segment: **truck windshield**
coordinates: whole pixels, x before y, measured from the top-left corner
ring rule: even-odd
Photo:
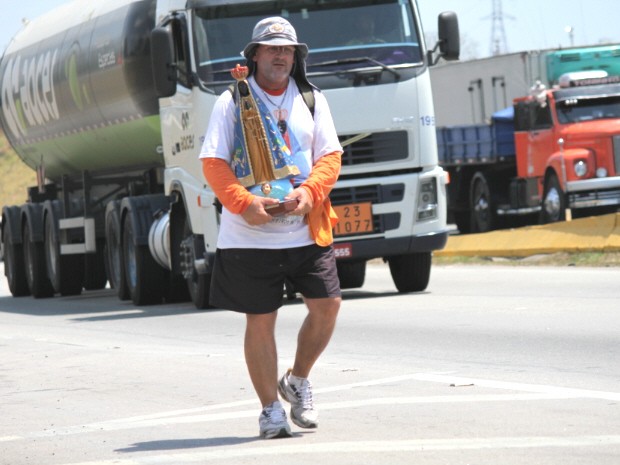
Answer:
[[[244,60],[240,53],[249,41],[254,25],[263,18],[277,15],[287,18],[295,28],[300,42],[306,43],[310,50],[307,62],[308,76],[322,89],[376,84],[411,78],[423,64],[422,48],[411,2],[403,0],[308,0],[274,1],[238,3],[225,5],[200,7],[195,10],[193,25],[198,75],[205,85],[211,88],[218,88],[231,82],[230,69]]]
[[[557,111],[558,121],[562,124],[581,122],[605,119],[615,119],[620,118],[620,95],[595,98],[588,98],[582,99],[576,98],[568,99],[557,102]]]

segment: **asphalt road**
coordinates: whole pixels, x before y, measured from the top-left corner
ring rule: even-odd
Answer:
[[[257,439],[259,406],[246,373],[242,345],[244,317],[227,311],[196,312],[190,304],[134,308],[129,302],[119,302],[110,290],[91,292],[76,297],[39,300],[9,297],[1,266],[0,297],[0,465],[62,465],[309,464],[502,464],[618,465],[620,458],[620,292],[618,268],[572,268],[477,266],[435,266],[426,293],[397,295],[385,265],[369,265],[364,288],[346,292],[336,334],[312,375],[321,424],[317,431],[294,428],[294,438],[268,441]],[[282,371],[292,362],[296,332],[306,310],[298,299],[280,309],[277,332]]]

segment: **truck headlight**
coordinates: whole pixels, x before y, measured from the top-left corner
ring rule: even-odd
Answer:
[[[578,160],[574,165],[574,170],[575,174],[579,177],[581,177],[585,176],[588,170],[587,165],[583,160]]]
[[[607,169],[603,167],[601,167],[596,170],[596,175],[598,178],[602,178],[607,177]]]
[[[437,218],[437,183],[435,178],[421,181],[418,197],[417,217],[418,221],[423,221]]]

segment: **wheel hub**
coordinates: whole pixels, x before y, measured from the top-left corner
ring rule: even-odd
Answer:
[[[558,217],[560,210],[560,204],[561,204],[559,192],[555,189],[551,188],[548,192],[544,202],[545,207],[545,211],[546,211],[549,217],[554,218]]]

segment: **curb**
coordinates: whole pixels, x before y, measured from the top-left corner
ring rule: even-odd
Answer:
[[[442,250],[434,252],[434,256],[488,256],[521,257],[559,252],[590,252],[594,251],[603,252],[620,251],[620,213],[597,216],[556,223],[505,230],[493,231],[485,233],[449,236],[446,247]]]

